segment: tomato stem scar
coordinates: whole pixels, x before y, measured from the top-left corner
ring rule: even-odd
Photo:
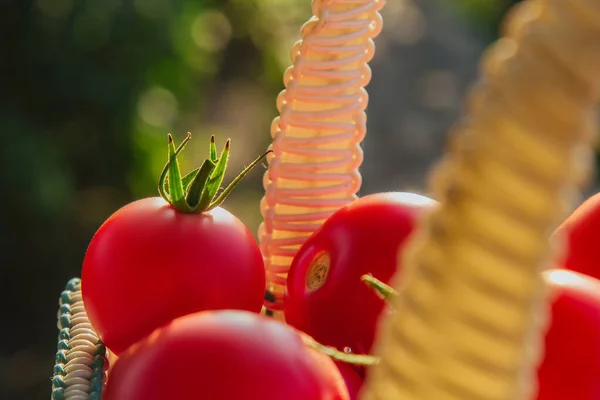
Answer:
[[[331,262],[329,254],[325,252],[321,252],[323,253],[318,254],[311,263],[307,272],[306,279],[306,289],[309,291],[313,291],[318,289],[323,286],[327,278]]]

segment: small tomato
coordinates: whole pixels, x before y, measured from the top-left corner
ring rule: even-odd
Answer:
[[[285,320],[291,325],[307,333],[321,343],[338,348],[350,347],[353,353],[368,353],[373,343],[377,320],[385,304],[360,278],[369,273],[386,284],[397,270],[398,250],[408,239],[423,212],[431,208],[436,202],[426,197],[410,193],[381,193],[363,197],[335,212],[324,223],[302,246],[293,260],[289,271],[284,299]]]

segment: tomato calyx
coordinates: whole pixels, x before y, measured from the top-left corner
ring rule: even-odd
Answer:
[[[226,169],[230,151],[230,139],[227,140],[221,154],[217,154],[214,135],[210,138],[209,158],[205,159],[202,165],[182,177],[177,157],[191,138],[189,131],[186,138],[176,149],[172,135],[168,133],[168,160],[161,173],[158,186],[160,196],[178,211],[186,213],[200,213],[209,211],[221,205],[225,199],[243,178],[267,155],[272,151],[270,150],[261,155],[251,163],[224,189],[219,193]]]

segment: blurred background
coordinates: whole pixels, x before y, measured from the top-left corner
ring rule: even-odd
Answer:
[[[219,148],[229,136],[233,140],[229,179],[268,146],[270,121],[276,116],[275,97],[283,88],[282,73],[289,64],[289,49],[298,38],[300,25],[311,16],[310,0],[0,0],[0,173],[2,195],[0,199],[0,302],[4,307],[0,324],[0,400],[48,399],[57,333],[55,322],[58,296],[69,278],[78,276],[86,247],[98,226],[113,212],[135,198],[156,195],[156,179],[166,159],[166,133],[171,132],[179,143],[189,130],[195,136],[182,158],[185,171],[199,165],[206,154],[209,135],[216,134]],[[446,132],[460,114],[464,95],[475,78],[480,52],[497,37],[499,21],[514,1],[504,0],[390,0],[383,12],[386,27],[376,42],[378,52],[371,65],[374,77],[368,88],[370,96],[362,194],[388,190],[423,190],[427,170],[441,153]],[[225,207],[239,216],[255,232],[261,219],[258,202],[263,193],[261,182],[264,167],[257,168],[230,196]]]

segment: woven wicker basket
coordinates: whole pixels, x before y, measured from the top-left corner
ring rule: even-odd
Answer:
[[[406,273],[394,286],[400,293],[392,302],[397,311],[381,323],[376,350],[382,361],[371,372],[361,398],[371,400],[529,399],[535,391],[534,376],[541,351],[540,342],[546,322],[547,297],[540,272],[550,264],[553,255],[546,237],[564,215],[573,199],[566,197],[589,176],[590,158],[578,156],[589,151],[595,127],[600,65],[600,2],[591,0],[525,0],[507,17],[504,36],[483,57],[480,82],[467,99],[467,116],[451,133],[447,156],[432,172],[431,189],[442,205],[427,220],[408,251],[403,254]],[[264,220],[259,235],[267,269],[271,296],[265,305],[281,317],[281,294],[290,260],[308,235],[333,211],[354,199],[360,185],[361,141],[365,134],[366,86],[371,78],[368,64],[374,53],[373,39],[380,33],[382,0],[313,0],[313,17],[301,29],[302,38],[292,49],[293,66],[284,74],[286,89],[278,98],[279,117],[272,123],[273,151],[265,178],[265,196],[261,204]],[[62,295],[59,313],[59,344],[53,382],[53,399],[99,399],[106,377],[107,355],[88,321],[81,300],[79,280],[71,280]]]

